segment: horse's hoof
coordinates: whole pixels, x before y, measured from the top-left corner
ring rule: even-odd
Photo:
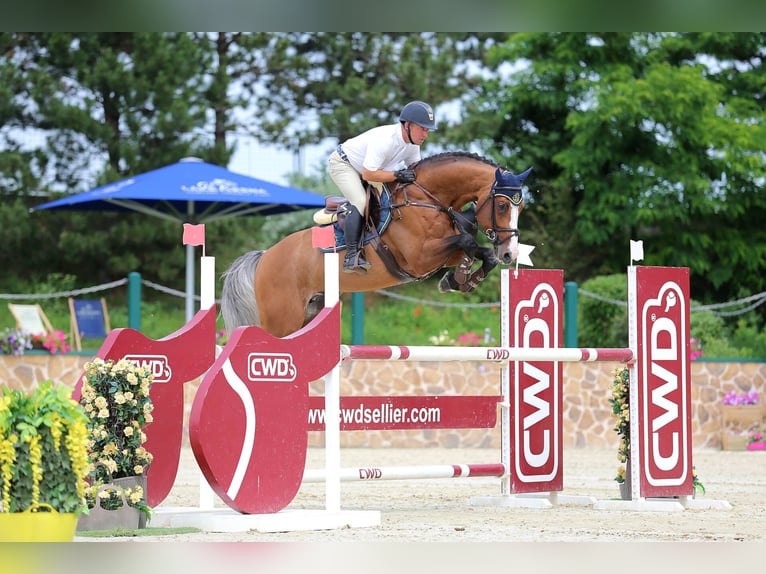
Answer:
[[[441,279],[438,285],[438,289],[440,293],[446,293],[454,291],[457,291],[459,287],[454,278],[454,273],[448,271]]]

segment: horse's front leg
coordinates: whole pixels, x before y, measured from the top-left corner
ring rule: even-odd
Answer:
[[[499,263],[492,249],[481,247],[477,245],[471,254],[482,261],[482,266],[465,279],[459,282],[458,277],[461,268],[455,271],[448,271],[441,279],[438,286],[440,292],[444,293],[452,291],[459,291],[467,293],[473,291],[488,275]],[[472,263],[474,259],[472,257],[470,261]],[[470,271],[470,263],[467,270]],[[461,264],[465,261],[465,257]]]

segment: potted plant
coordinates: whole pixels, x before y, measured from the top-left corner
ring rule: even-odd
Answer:
[[[32,348],[40,350],[46,350],[52,354],[62,353],[63,354],[71,350],[71,346],[66,341],[67,335],[59,330],[55,330],[52,332],[32,335]]]
[[[80,402],[88,416],[87,428],[89,432],[88,453],[90,462],[86,492],[87,511],[78,524],[78,530],[90,530],[121,526],[137,528],[143,527],[150,516],[150,509],[146,503],[146,476],[153,457],[143,446],[147,439],[144,429],[152,420],[153,405],[150,396],[153,377],[150,370],[125,359],[118,361],[97,358],[86,364],[80,392]]]
[[[721,442],[723,450],[745,450],[748,445],[748,432],[750,428],[761,424],[763,416],[763,410],[758,392],[753,390],[746,392],[738,392],[733,390],[726,393],[722,400],[721,423],[722,438]]]
[[[87,445],[88,441],[87,418],[82,407],[71,398],[71,388],[45,380],[28,394],[21,390],[3,387],[0,397],[0,539],[7,541],[72,541],[74,534],[77,517],[85,508],[85,481],[88,471]]]
[[[609,401],[612,408],[611,414],[617,420],[614,430],[620,438],[620,443],[618,447],[617,457],[620,462],[614,479],[620,487],[621,499],[626,500],[631,500],[630,439],[630,377],[628,368],[615,369],[612,387],[612,395]],[[696,467],[692,467],[694,493],[705,494],[705,488],[697,475]]]
[[[620,440],[617,453],[617,459],[621,463],[618,467],[617,473],[614,479],[620,487],[621,498],[625,500],[631,499],[630,453],[630,418],[629,397],[630,385],[629,370],[625,368],[615,369],[609,402],[611,406],[611,415],[617,420],[613,430],[617,433]]]
[[[25,350],[32,350],[32,343],[31,336],[21,330],[6,328],[2,337],[0,340],[0,354],[19,356],[23,355]]]
[[[764,427],[753,429],[748,434],[748,441],[747,450],[753,451],[758,450],[766,450],[766,426],[762,426]]]

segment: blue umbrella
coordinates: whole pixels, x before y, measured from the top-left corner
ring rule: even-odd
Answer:
[[[269,215],[324,206],[325,196],[294,188],[280,185],[234,172],[222,167],[204,162],[196,158],[187,158],[176,163],[84,192],[32,207],[30,211],[55,209],[113,211],[132,211],[180,223],[206,223],[221,219],[251,215]],[[194,279],[195,271],[193,246],[187,244],[186,279],[186,316],[189,321],[194,313]]]

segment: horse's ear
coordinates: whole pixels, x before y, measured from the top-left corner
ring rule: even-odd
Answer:
[[[521,173],[518,177],[522,182],[526,179],[533,169],[533,166],[530,166],[528,169]]]

